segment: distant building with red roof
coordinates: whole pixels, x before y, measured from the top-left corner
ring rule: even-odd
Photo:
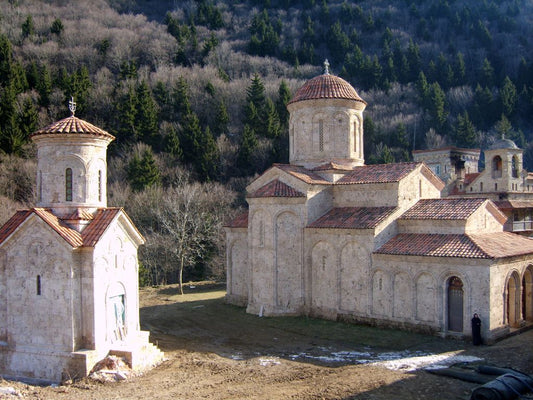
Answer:
[[[504,210],[518,207],[519,203],[486,197],[469,187],[479,187],[481,180],[492,186],[477,169],[480,151],[453,147],[416,153],[414,162],[379,165],[365,165],[363,147],[363,112],[367,104],[347,81],[330,74],[326,65],[325,73],[311,79],[297,91],[288,105],[290,115],[289,138],[289,164],[275,164],[247,186],[248,211],[226,225],[227,261],[227,302],[247,307],[247,312],[260,315],[303,315],[414,330],[446,336],[464,337],[471,335],[470,320],[475,312],[482,317],[482,335],[488,342],[533,322],[533,240],[503,230],[508,218]],[[490,157],[501,156],[501,163],[494,163],[493,176],[507,173],[522,176],[517,166],[521,161],[519,151],[507,142],[506,151],[517,159],[489,152]],[[501,189],[507,191],[520,187],[518,177],[503,182]],[[452,182],[462,182],[457,188]],[[442,195],[459,194],[451,198]],[[472,191],[470,196],[459,195]]]

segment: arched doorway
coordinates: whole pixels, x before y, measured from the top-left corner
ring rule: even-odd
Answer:
[[[529,266],[526,270],[523,277],[522,282],[522,309],[523,317],[525,320],[533,322],[533,266]]]
[[[463,332],[463,296],[464,298],[463,284],[462,280],[455,276],[453,276],[448,279],[447,286],[447,305],[448,327],[448,331],[459,332]]]
[[[502,160],[500,156],[495,156],[492,161],[492,178],[494,179],[503,177],[502,176]]]
[[[520,319],[520,292],[519,277],[515,270],[510,277],[507,284],[507,319],[509,326],[513,327],[517,327]]]

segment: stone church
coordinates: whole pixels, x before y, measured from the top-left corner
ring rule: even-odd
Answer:
[[[37,207],[19,211],[0,228],[0,374],[5,377],[57,382],[66,379],[86,376],[98,361],[111,354],[125,357],[134,370],[146,368],[161,360],[163,354],[148,341],[149,332],[139,330],[138,268],[137,248],[145,241],[123,209],[107,207],[106,192],[106,147],[115,138],[101,129],[74,116],[75,104],[71,103],[71,116],[34,133],[31,137],[37,147]]]
[[[363,112],[367,104],[349,83],[329,73],[326,66],[325,73],[306,82],[289,102],[289,164],[275,164],[247,187],[248,211],[238,216],[225,227],[227,244],[227,302],[244,306],[249,313],[266,316],[301,315],[419,331],[447,336],[470,336],[470,323],[473,313],[481,314],[483,338],[489,342],[501,337],[533,320],[533,240],[503,230],[508,218],[491,199],[480,196],[455,198],[443,197],[447,185],[423,161],[380,165],[365,165],[363,147]]]

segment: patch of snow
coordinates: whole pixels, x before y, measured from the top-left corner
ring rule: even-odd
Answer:
[[[278,365],[281,363],[278,358],[260,358],[259,360],[259,364],[262,366],[267,366]]]
[[[329,363],[341,363],[366,364],[378,366],[393,370],[408,371],[412,371],[423,368],[428,369],[432,369],[445,368],[453,364],[461,362],[473,362],[483,360],[477,357],[461,355],[454,352],[449,353],[435,354],[427,353],[420,351],[411,351],[385,352],[381,353],[369,351],[340,351],[336,352],[326,351],[323,347],[316,350],[319,350],[327,354],[310,354],[305,352],[289,355],[290,360],[314,360]]]
[[[3,395],[9,395],[18,396],[18,392],[12,387],[0,387],[0,394]]]
[[[406,371],[412,371],[420,369],[439,369],[446,368],[453,364],[463,362],[468,363],[482,360],[483,359],[472,356],[460,355],[453,353],[434,354],[424,355],[426,356],[408,357],[394,360],[390,360],[378,362],[374,365],[382,366],[388,369]]]

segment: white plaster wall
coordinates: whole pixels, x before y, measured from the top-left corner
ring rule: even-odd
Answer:
[[[63,135],[59,138],[52,135],[43,135],[34,137],[38,150],[37,180],[38,200],[37,205],[41,207],[53,207],[57,212],[66,207],[86,206],[93,207],[105,207],[107,203],[106,192],[106,151],[109,140],[92,137],[81,137],[81,135]],[[72,168],[73,174],[73,196],[72,201],[66,201],[65,194],[65,172],[67,168]],[[98,183],[98,171],[101,171],[101,185],[99,190]]]
[[[307,228],[305,232],[305,263],[307,287],[311,289],[307,291],[307,304],[309,305],[311,314],[334,319],[339,312],[367,315],[368,303],[368,288],[371,254],[373,247],[373,230],[350,230]]]
[[[78,330],[81,323],[79,309],[81,298],[79,281],[80,277],[71,248],[63,239],[37,216],[33,214],[26,221],[4,245],[2,249],[6,252],[5,271],[7,314],[5,321],[7,325],[7,341],[10,348],[27,347],[41,348],[45,351],[73,351],[81,341]],[[41,295],[37,291],[37,275],[40,276]]]
[[[341,185],[335,185],[333,189],[334,201],[334,207],[368,207],[391,206],[398,206],[398,183],[383,183],[381,184],[363,184]]]
[[[135,337],[140,330],[139,321],[138,272],[137,245],[128,233],[119,217],[112,222],[94,249],[93,260],[95,267],[95,276],[93,292],[94,300],[94,340],[96,347],[105,346],[118,341],[112,332],[113,330],[109,300],[110,292],[123,288],[125,297],[125,323],[127,336]]]
[[[291,164],[310,166],[317,165],[325,160],[345,160],[350,162],[354,165],[364,165],[363,132],[363,118],[362,113],[365,107],[364,103],[339,99],[329,99],[325,100],[312,100],[289,104],[290,119],[289,123],[290,129],[290,147],[289,158]],[[319,144],[319,120],[323,120],[323,148],[321,152]]]
[[[492,327],[489,319],[490,293],[493,283],[490,279],[491,260],[484,260],[432,257],[399,256],[379,254],[372,254],[373,263],[372,268],[374,276],[372,287],[374,291],[379,287],[379,279],[382,279],[382,286],[386,289],[377,293],[373,293],[373,303],[372,312],[376,318],[389,318],[393,321],[415,325],[425,325],[437,328],[440,332],[447,332],[447,282],[450,277],[456,276],[462,279],[464,292],[463,303],[463,334],[467,336],[471,334],[470,320],[474,312],[478,312],[483,317],[483,335],[486,339],[491,335],[490,331]]]
[[[249,274],[248,251],[248,230],[245,228],[226,228],[227,258],[227,293],[226,298],[229,303],[239,305],[245,305],[248,301]]]

